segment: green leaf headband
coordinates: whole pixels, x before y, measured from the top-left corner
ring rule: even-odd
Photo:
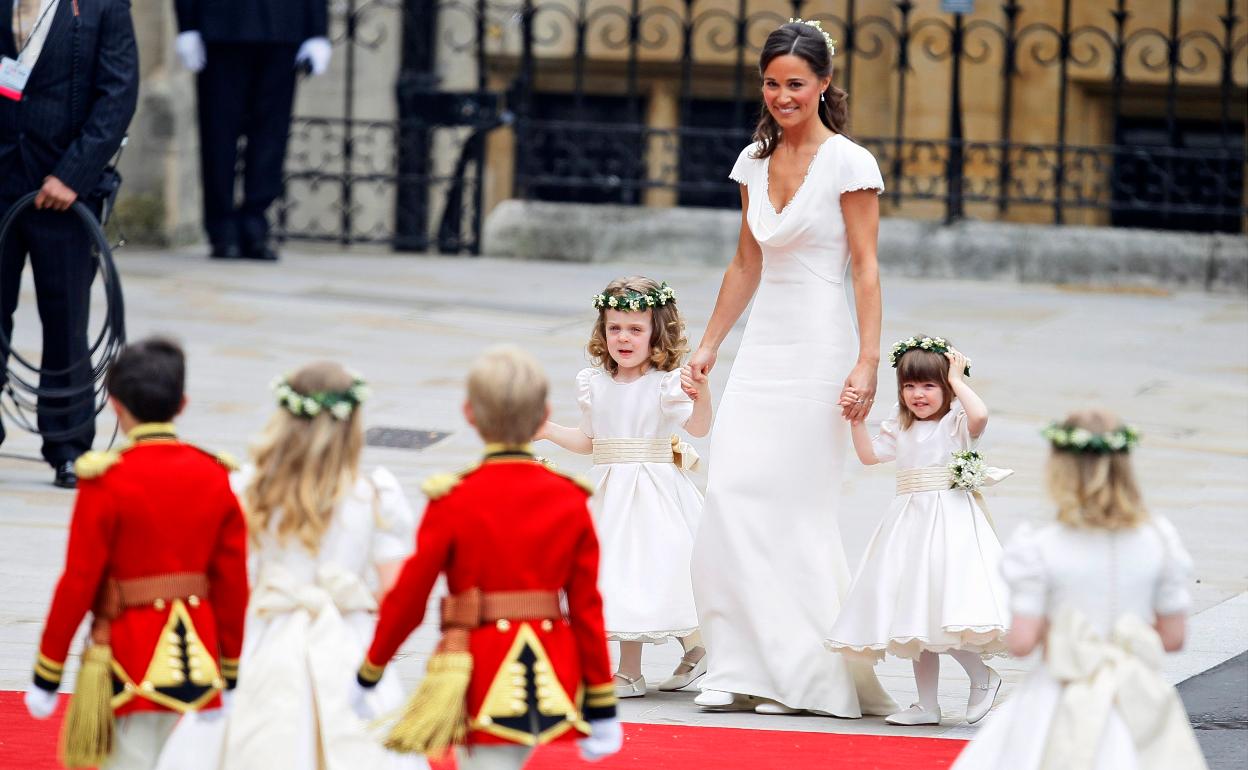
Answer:
[[[949,353],[952,349],[944,338],[936,337],[910,337],[894,344],[890,353],[890,363],[893,368],[897,368],[901,357],[910,350],[919,349],[941,354]],[[969,377],[971,373],[971,368],[969,360],[964,370],[964,374]]]
[[[629,289],[611,295],[603,294],[594,295],[592,299],[593,307],[597,309],[612,309],[627,312],[635,312],[651,309],[656,306],[664,306],[670,302],[675,302],[676,298],[675,291],[664,281],[654,292],[644,293]]]
[[[277,404],[294,416],[312,420],[322,412],[328,412],[334,419],[342,421],[348,420],[356,408],[369,398],[371,392],[367,385],[359,375],[353,375],[353,382],[346,390],[318,392],[309,394],[302,394],[296,391],[290,386],[286,377],[277,378],[272,385]]]
[[[1128,451],[1139,442],[1139,433],[1135,427],[1128,425],[1121,426],[1113,430],[1102,433],[1094,433],[1085,429],[1068,426],[1055,421],[1043,430],[1042,434],[1051,444],[1055,450],[1086,454],[1108,454]]]
[[[823,29],[820,20],[804,20],[800,18],[790,18],[788,23],[800,23],[814,28],[823,36],[829,52],[830,57],[835,56],[836,50],[835,46],[837,42]]]

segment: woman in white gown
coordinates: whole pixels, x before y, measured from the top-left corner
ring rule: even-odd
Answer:
[[[384,468],[362,475],[358,467],[363,438],[359,405],[365,394],[363,383],[335,363],[309,364],[278,385],[279,407],[253,452],[256,465],[235,478],[252,530],[251,576],[253,582],[237,688],[230,697],[225,719],[184,718],[163,753],[158,770],[417,770],[429,767],[423,758],[388,752],[355,714],[349,700],[349,687],[373,633],[379,596],[389,589],[414,545],[415,517],[396,478]],[[401,706],[403,695],[399,682],[388,674],[370,696],[372,712],[382,714]]]
[[[717,349],[752,297],[755,303],[713,427],[706,505],[694,547],[692,570],[699,621],[708,651],[708,668],[697,703],[708,708],[753,708],[763,714],[808,710],[844,717],[892,713],[898,709],[867,666],[830,653],[822,646],[851,580],[837,521],[842,469],[849,438],[844,418],[863,419],[876,392],[881,310],[876,254],[881,176],[872,154],[843,135],[846,93],[831,85],[831,42],[816,25],[799,22],[785,24],[768,36],[761,57],[764,109],[754,144],[742,151],[730,177],[741,184],[743,216],[737,253],[726,272],[713,315],[689,368],[705,373],[714,365]],[[856,338],[843,280],[852,263],[859,332]],[[852,386],[862,400],[843,411],[837,401],[843,386]]]

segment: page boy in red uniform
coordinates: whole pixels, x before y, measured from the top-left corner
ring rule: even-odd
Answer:
[[[154,767],[164,743],[182,712],[219,708],[221,692],[235,684],[248,594],[246,571],[246,523],[228,480],[231,461],[178,441],[172,421],[184,406],[185,355],[175,342],[152,337],[126,347],[112,366],[106,380],[110,401],[131,444],[118,452],[89,452],[76,463],[80,483],[71,521],[65,566],[49,610],[26,703],[33,717],[45,718],[51,714],[72,638],[87,612],[92,612],[91,636],[62,733],[62,762],[69,767],[101,766],[102,770],[145,769]]]
[[[512,346],[488,350],[470,369],[465,416],[487,443],[483,460],[468,470],[432,478],[423,485],[429,500],[417,538],[417,548],[383,602],[374,639],[357,678],[361,689],[373,686],[400,645],[423,620],[429,596],[439,574],[445,574],[451,595],[441,605],[443,638],[429,664],[425,680],[390,733],[389,748],[438,756],[458,743],[458,768],[521,768],[536,745],[582,733],[581,752],[589,760],[617,753],[622,741],[597,585],[599,548],[586,502],[591,490],[534,458],[527,444],[549,415],[546,378],[534,358]]]

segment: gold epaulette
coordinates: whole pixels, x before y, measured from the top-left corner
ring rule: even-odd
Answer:
[[[539,457],[537,458],[546,469],[554,474],[570,480],[585,492],[588,496],[593,496],[596,491],[594,484],[584,476],[565,472],[559,469],[557,465],[548,459]]]
[[[81,455],[75,462],[74,467],[76,475],[81,479],[93,479],[101,476],[110,468],[121,460],[121,453],[109,450],[111,451],[89,451]]]
[[[228,471],[233,472],[238,470],[240,466],[237,460],[231,453],[223,451],[214,452],[194,445],[188,445],[211,457]]]
[[[421,490],[428,500],[436,500],[446,496],[460,483],[465,476],[478,468],[480,464],[474,464],[458,471],[435,474],[426,478],[421,484]]]

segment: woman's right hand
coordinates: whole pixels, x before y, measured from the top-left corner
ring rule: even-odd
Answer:
[[[692,355],[687,366],[691,375],[699,374],[704,376],[709,374],[715,364],[717,356],[717,351],[711,348],[699,347]]]

